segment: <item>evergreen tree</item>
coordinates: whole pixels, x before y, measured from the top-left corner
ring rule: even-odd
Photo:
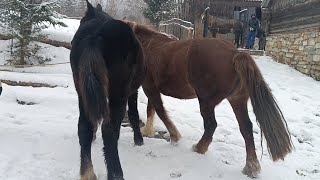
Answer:
[[[27,64],[28,59],[30,63],[31,58],[36,58],[40,63],[44,60],[37,54],[41,47],[36,44],[31,44],[31,42],[39,41],[47,36],[42,34],[41,35],[41,30],[46,28],[50,25],[56,26],[57,25],[66,27],[66,25],[58,19],[63,17],[54,10],[58,7],[56,1],[39,3],[34,3],[34,0],[8,0],[3,11],[0,16],[0,22],[6,26],[9,31],[8,32],[15,40],[11,63],[14,64]]]
[[[147,8],[144,8],[143,12],[146,18],[150,20],[150,22],[154,24],[157,28],[159,25],[160,21],[168,20],[169,19],[175,16],[175,11],[176,5],[175,0],[144,0],[147,5]]]

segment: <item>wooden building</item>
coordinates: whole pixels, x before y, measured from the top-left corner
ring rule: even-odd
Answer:
[[[202,38],[203,34],[204,26],[201,21],[201,15],[207,7],[211,7],[209,13],[214,16],[227,19],[235,19],[235,11],[239,11],[247,8],[247,12],[245,17],[241,17],[245,24],[251,14],[256,14],[259,20],[261,17],[261,4],[262,0],[176,0],[177,6],[176,10],[177,18],[182,20],[191,22],[194,26],[193,29],[195,38]],[[163,29],[171,29],[167,33],[176,32],[180,32],[179,28],[181,27],[171,27],[169,28],[161,28]],[[175,31],[171,30],[172,29],[178,29],[179,31]],[[179,33],[175,36],[179,37]]]
[[[263,19],[262,23],[268,35],[266,49],[268,54],[274,56],[276,60],[282,63],[288,64],[301,72],[311,76],[320,81],[320,0],[264,0],[262,4]]]

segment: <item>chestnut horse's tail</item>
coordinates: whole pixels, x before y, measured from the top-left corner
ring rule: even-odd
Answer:
[[[89,47],[84,49],[81,56],[79,63],[79,88],[80,96],[83,105],[84,111],[91,122],[95,124],[105,117],[104,121],[109,119],[107,118],[108,112],[107,104],[108,82],[107,71],[103,56],[99,50],[95,47]]]
[[[270,89],[264,80],[261,73],[252,57],[248,53],[242,52],[238,52],[233,59],[234,67],[239,79],[239,88],[248,92],[250,97],[254,112],[256,116],[257,121],[260,126],[261,132],[264,136],[267,142],[268,151],[274,161],[281,159],[283,160],[286,155],[292,151],[293,146],[287,124],[280,109],[275,100],[272,94]]]

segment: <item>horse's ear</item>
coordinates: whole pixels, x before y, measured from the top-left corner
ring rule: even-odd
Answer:
[[[102,7],[99,3],[96,8],[98,10],[96,11],[102,12]]]
[[[86,16],[94,16],[95,14],[95,10],[91,3],[87,0],[86,0],[87,4],[87,7]]]

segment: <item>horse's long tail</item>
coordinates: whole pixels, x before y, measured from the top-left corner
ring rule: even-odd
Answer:
[[[104,120],[108,120],[107,116],[108,114],[107,102],[108,88],[108,79],[106,66],[104,60],[101,53],[98,49],[94,47],[88,47],[83,50],[79,63],[79,88],[80,94],[83,105],[84,111],[91,122],[95,124],[104,118]]]
[[[293,146],[288,128],[285,120],[282,113],[273,96],[270,89],[264,80],[261,73],[253,59],[250,55],[244,52],[239,52],[234,56],[233,61],[236,73],[238,74],[240,89],[246,90],[249,94],[253,108],[257,121],[260,126],[261,132],[264,136],[266,140],[269,154],[271,155],[273,160],[276,161],[280,159],[284,160],[285,156],[293,150]]]

